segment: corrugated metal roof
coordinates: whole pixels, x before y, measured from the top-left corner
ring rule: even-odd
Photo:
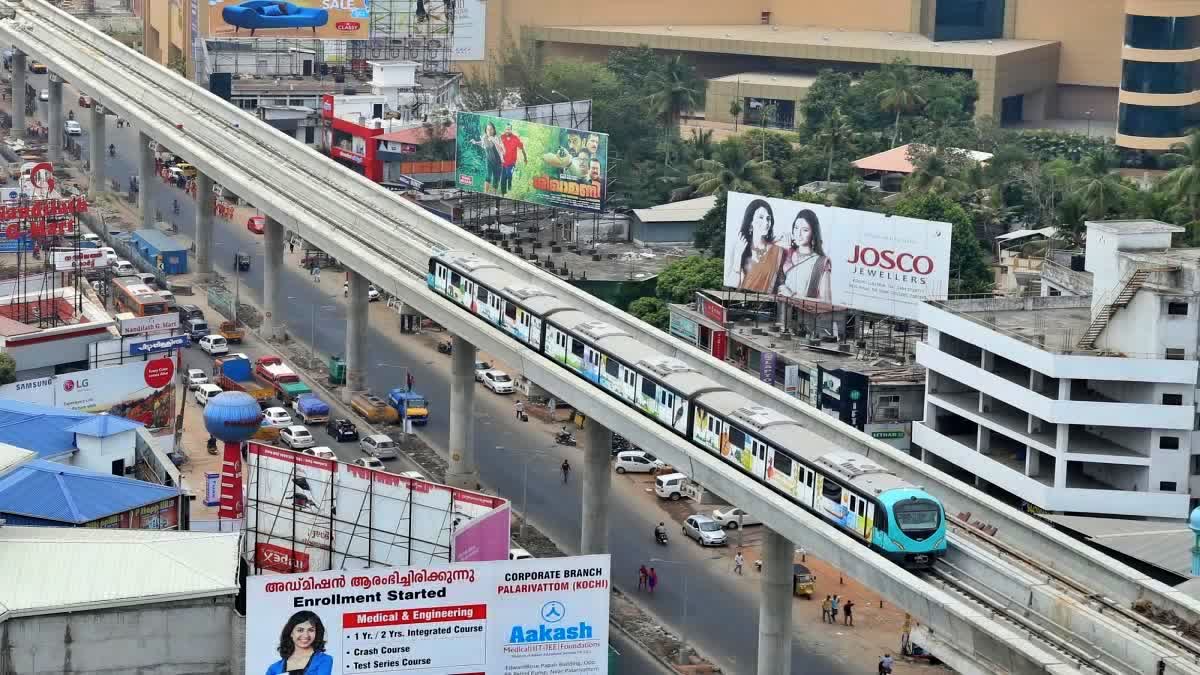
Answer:
[[[115,434],[139,428],[143,424],[119,416],[101,413],[87,419],[66,429],[74,433],[101,438],[106,438]]]
[[[1041,517],[1064,528],[1075,531],[1097,544],[1183,576],[1191,577],[1191,551],[1194,535],[1185,521],[1141,520],[1046,514]]]
[[[135,243],[139,241],[155,249],[159,252],[186,251],[188,247],[177,240],[157,230],[149,229],[143,229],[132,232]]]
[[[717,196],[707,196],[698,198],[667,203],[644,209],[635,209],[634,213],[643,223],[654,222],[695,222],[701,220],[716,204]]]
[[[36,453],[8,444],[0,443],[0,475],[17,466],[36,458]]]
[[[0,621],[11,616],[46,614],[110,607],[142,605],[191,598],[234,595],[237,591],[239,533],[209,533],[139,530],[74,528],[4,527],[0,528]]]
[[[1058,229],[1054,227],[1051,226],[1038,229],[1022,229],[995,236],[996,241],[1005,241],[1037,235],[1042,235],[1046,237],[1053,237]]]
[[[9,513],[73,524],[80,524],[180,495],[179,489],[103,473],[50,461],[32,460],[0,476],[0,513]]]
[[[75,436],[68,428],[93,415],[86,413],[0,398],[0,441],[36,452],[40,458],[45,459],[75,451]]]

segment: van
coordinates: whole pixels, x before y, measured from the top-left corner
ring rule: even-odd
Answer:
[[[144,284],[152,288],[157,286],[157,277],[151,273],[144,273],[140,272],[133,275],[137,278]]]
[[[655,493],[659,498],[677,501],[683,496],[683,489],[689,480],[686,474],[676,472],[659,476],[655,479]]]
[[[178,311],[181,324],[186,326],[187,322],[193,319],[205,320],[205,316],[202,310],[197,306],[193,304],[185,304],[178,306]]]
[[[194,396],[197,403],[202,406],[205,406],[209,400],[223,392],[219,386],[212,384],[200,384],[194,391]]]
[[[209,335],[210,331],[207,321],[202,319],[192,319],[187,322],[186,329],[189,335],[193,341],[199,341],[200,339]]]

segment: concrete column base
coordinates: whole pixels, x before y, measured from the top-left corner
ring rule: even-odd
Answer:
[[[612,443],[612,432],[590,418],[584,428],[584,463],[582,475],[582,513],[580,555],[607,553],[609,549],[609,509],[611,478],[610,462]]]
[[[474,364],[477,353],[475,346],[456,335],[453,339],[449,445],[449,461],[446,474],[446,484],[463,489],[478,489],[479,477],[474,444]]]
[[[349,403],[352,397],[366,389],[365,378],[367,367],[365,360],[365,346],[368,322],[368,280],[356,272],[348,272],[347,323],[345,350],[346,360],[346,385],[342,390],[341,395],[344,402]]]
[[[794,544],[783,535],[766,530],[762,548],[763,569],[762,573],[759,624],[758,661],[757,675],[776,675],[791,671],[792,606],[793,602],[792,587]]]

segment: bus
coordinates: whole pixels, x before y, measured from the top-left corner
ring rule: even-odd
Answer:
[[[151,316],[166,314],[169,310],[169,303],[152,288],[136,278],[116,278],[112,282],[114,305],[118,312],[129,312],[138,317]]]

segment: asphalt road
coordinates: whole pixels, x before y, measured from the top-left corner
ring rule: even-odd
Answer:
[[[758,635],[758,597],[731,582],[728,558],[713,560],[714,552],[701,550],[672,527],[673,538],[666,548],[653,543],[653,525],[669,517],[652,500],[629,487],[629,481],[616,478],[612,495],[610,548],[616,584],[627,592],[635,591],[638,565],[657,566],[661,583],[654,596],[643,596],[643,605],[679,634],[684,628],[683,575],[688,575],[687,633],[690,642],[730,673],[751,673],[755,670]],[[530,521],[569,552],[577,552],[581,522],[581,501],[577,475],[564,485],[558,468],[563,456],[582,467],[579,451],[555,446],[552,435],[540,425],[514,423],[511,397],[496,396],[477,384],[475,414],[477,454],[481,480],[522,509],[522,487],[528,460],[528,514]],[[430,400],[431,420],[422,433],[429,442],[444,450],[448,444],[449,359],[399,333],[399,317],[380,303],[373,303],[366,350],[368,387],[379,393],[404,383],[404,368],[412,369],[417,390]],[[290,334],[306,342],[312,333],[318,353],[343,353],[346,312],[341,292],[325,294],[294,261],[286,256],[281,281],[287,306],[283,313]],[[242,275],[240,292],[261,303],[263,254],[262,237],[249,233],[243,223],[218,222],[214,234],[214,261],[220,272],[229,277],[234,254],[241,249],[253,255],[252,270]],[[182,192],[155,181],[141,189],[153,191],[152,205],[178,224],[182,236],[194,236],[194,202]],[[107,175],[126,185],[130,175],[136,174],[136,130],[115,128],[115,118],[108,116],[107,140],[117,146],[117,157],[105,158]],[[832,661],[807,649],[801,634],[793,639],[793,672],[835,675],[847,671]],[[78,95],[64,86],[64,104],[86,128],[81,139],[86,154],[89,116],[76,106]],[[352,444],[330,444],[325,437],[319,444],[330,445],[348,462],[362,455]],[[37,89],[43,88],[44,76],[30,76],[30,84]],[[180,216],[170,216],[174,199],[181,207]],[[41,115],[45,120],[45,103],[39,103]],[[651,563],[655,557],[675,562]]]

